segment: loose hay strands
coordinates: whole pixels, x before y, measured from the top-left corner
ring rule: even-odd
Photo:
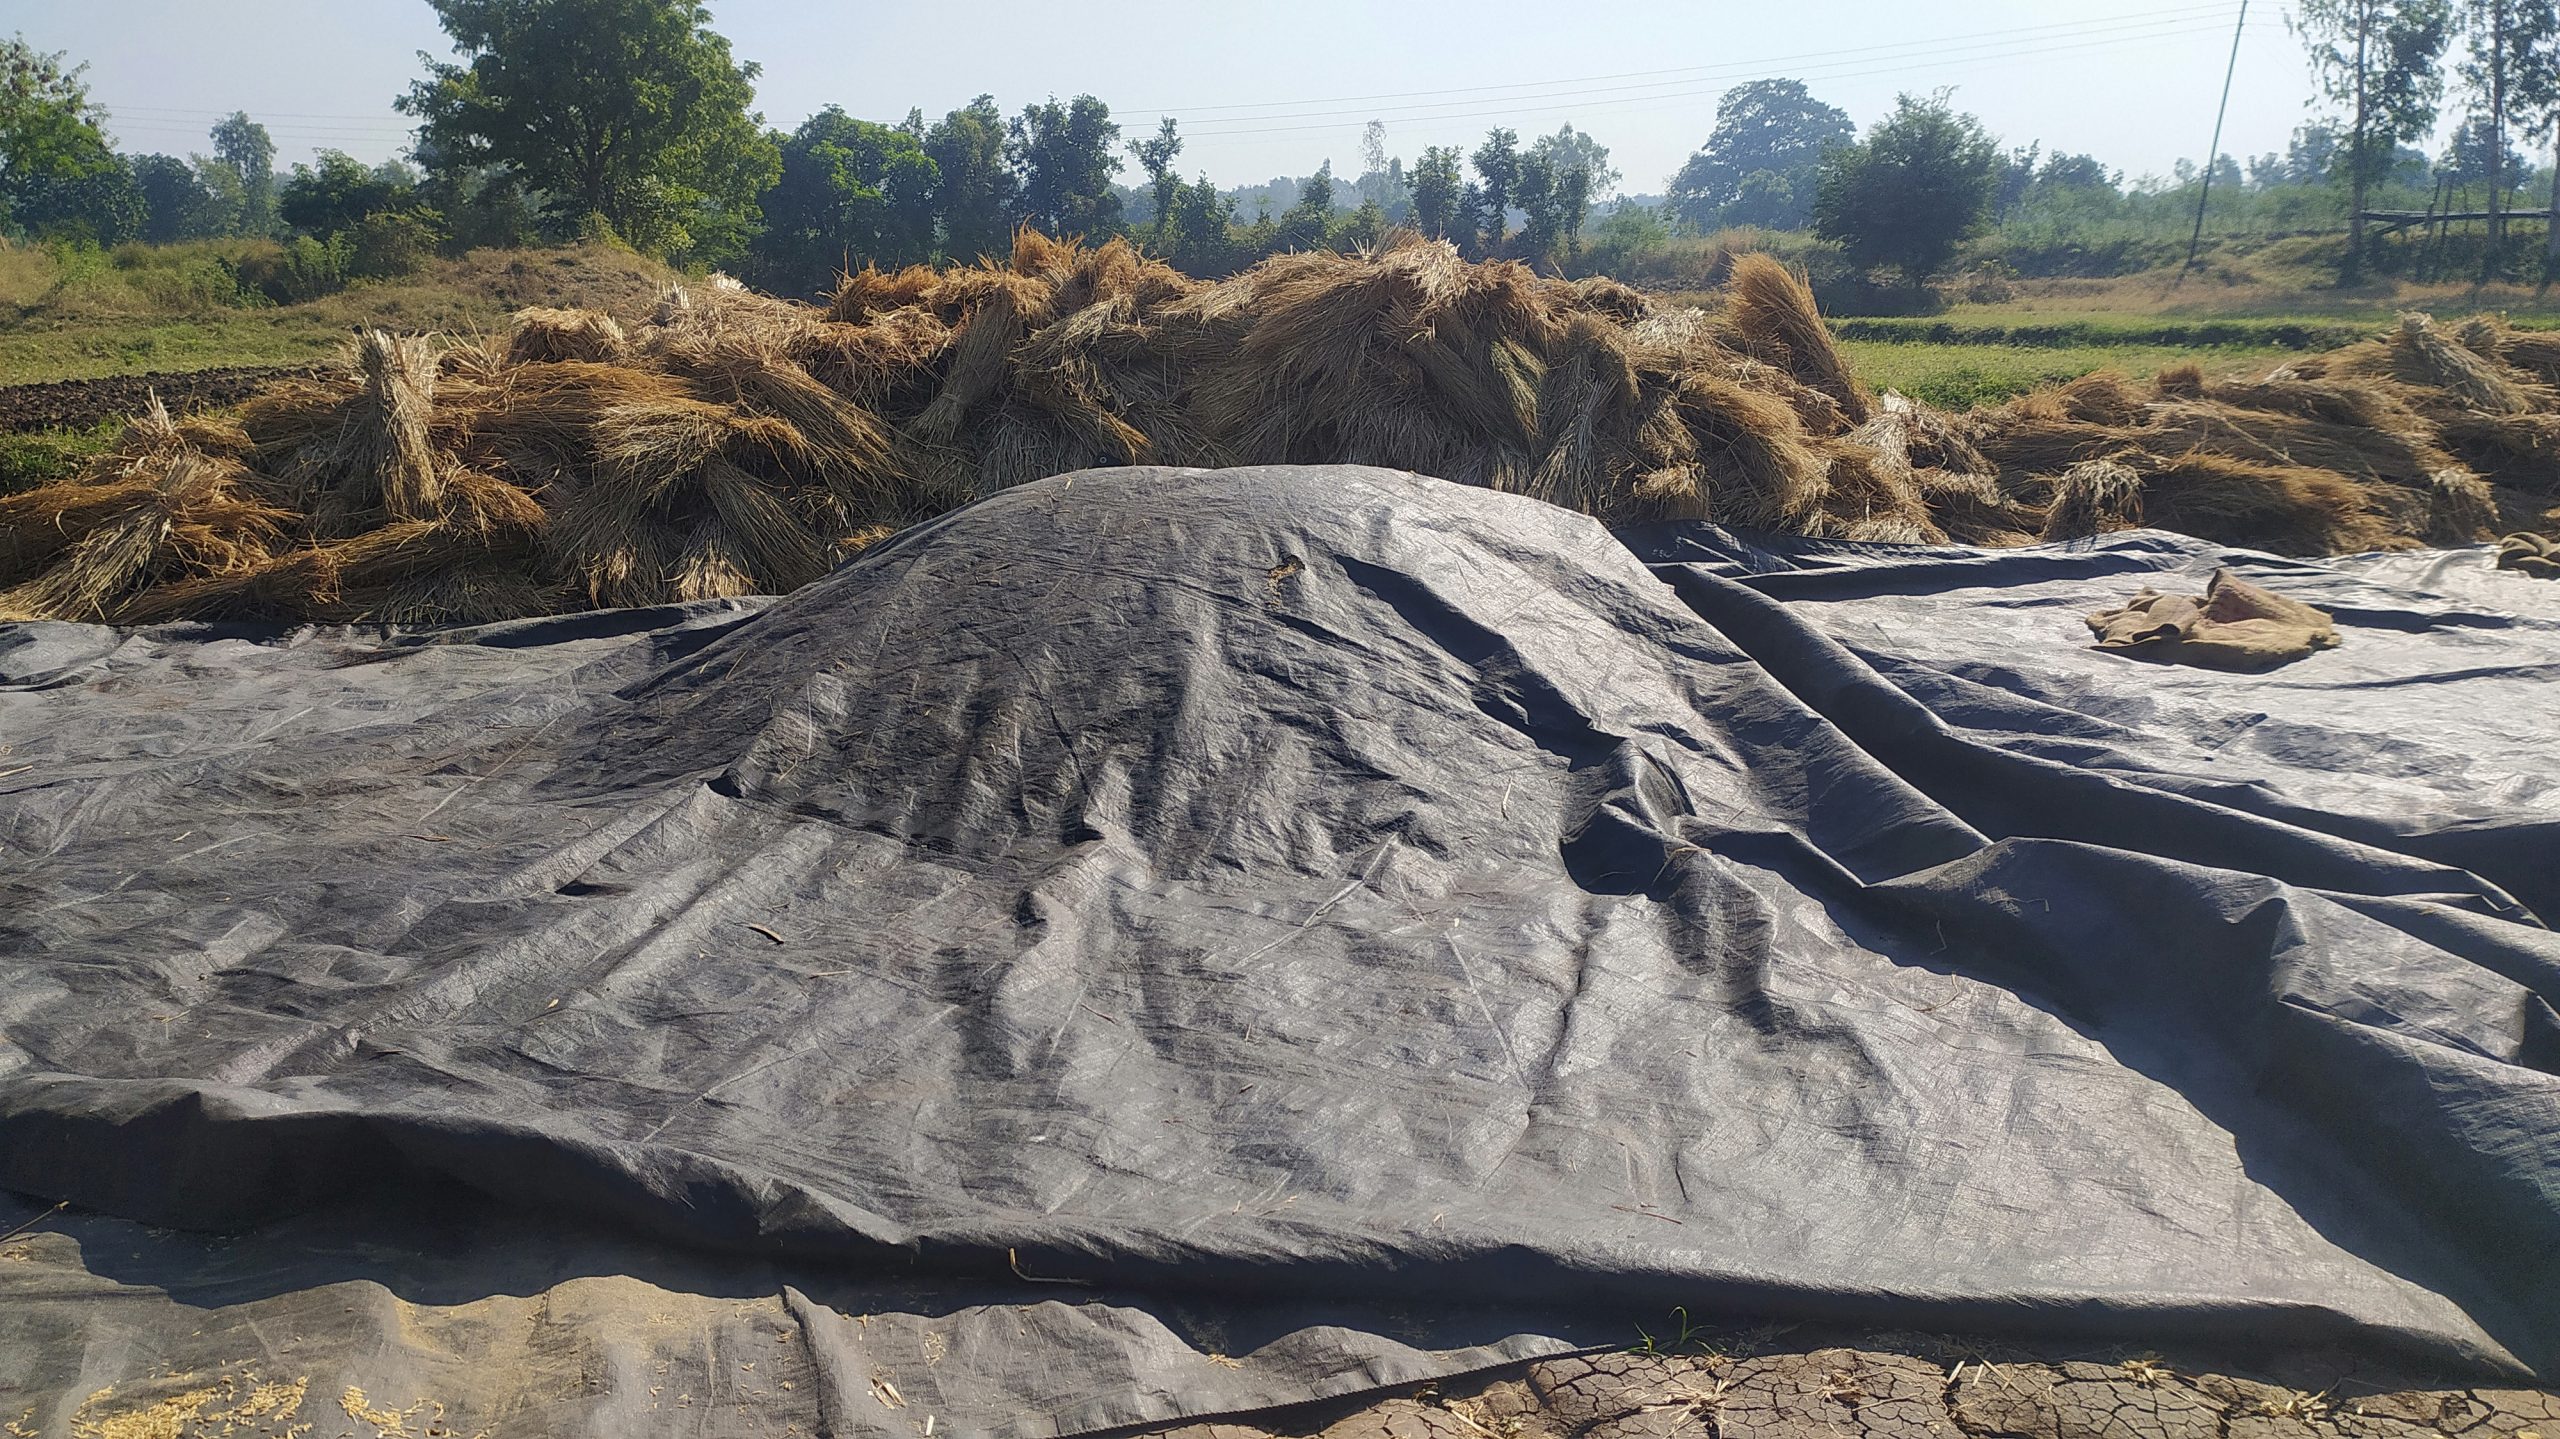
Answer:
[[[1795,380],[1832,398],[1850,424],[1864,423],[1870,416],[1873,402],[1834,343],[1806,283],[1782,263],[1766,255],[1751,252],[1735,260],[1729,282],[1729,318],[1745,352],[1788,373]]]
[[[2448,327],[2414,316],[2384,336],[2253,379],[2175,365],[2147,383],[2105,371],[1960,416],[1859,386],[1798,277],[1765,256],[1740,260],[1720,309],[1666,309],[1614,280],[1556,280],[1407,234],[1359,254],[1289,253],[1214,283],[1187,279],[1122,240],[1092,247],[1023,233],[1003,263],[847,273],[822,307],[760,296],[721,278],[670,288],[645,320],[536,308],[486,345],[361,332],[340,375],[279,382],[225,421],[146,415],[76,479],[0,499],[0,613],[142,623],[185,616],[465,624],[590,604],[641,605],[789,590],[893,531],[1011,485],[1100,464],[1367,463],[1513,491],[1614,522],[1687,519],[1864,541],[2006,545],[2149,525],[2304,555],[2560,526],[2560,340],[2485,319]]]
[[[598,311],[539,308],[522,309],[513,317],[503,361],[508,366],[574,360],[602,364],[619,364],[629,357],[629,343],[621,326],[612,316]]]
[[[113,457],[88,481],[52,485],[0,500],[0,581],[15,581],[0,591],[0,619],[105,619],[134,591],[159,581],[188,575],[232,575],[250,570],[274,553],[294,516],[259,497],[246,470],[234,459],[204,454],[189,442],[156,401],[131,430],[127,454]]]
[[[2075,465],[2058,478],[2041,530],[2046,540],[2076,540],[2131,527],[2142,520],[2143,477],[2129,466],[2110,460],[2094,460]]]

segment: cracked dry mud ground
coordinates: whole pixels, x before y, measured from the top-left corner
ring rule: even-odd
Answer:
[[[1246,1423],[1203,1423],[1156,1431],[1160,1439],[1631,1439],[2560,1439],[2560,1393],[2514,1388],[2398,1387],[2388,1379],[2306,1362],[2284,1377],[2309,1388],[2171,1366],[2149,1359],[2002,1362],[1967,1349],[1914,1345],[1935,1357],[1834,1347],[1745,1357],[1618,1353],[1550,1360],[1379,1401],[1311,1407]]]

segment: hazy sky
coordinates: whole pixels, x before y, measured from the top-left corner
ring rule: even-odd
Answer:
[[[1391,151],[1408,158],[1428,143],[1472,143],[1494,124],[1542,134],[1569,120],[1611,146],[1629,191],[1653,192],[1710,130],[1717,95],[1746,79],[1793,75],[1865,126],[1889,108],[1897,91],[1947,87],[2007,142],[2091,153],[2134,178],[2205,151],[2239,6],[2236,0],[1693,0],[1686,4],[1509,0],[1220,4],[1191,0],[981,0],[965,5],[867,5],[816,0],[713,0],[715,23],[742,57],[763,64],[758,103],[769,122],[786,129],[828,102],[888,122],[917,106],[933,117],[988,91],[1010,112],[1033,98],[1089,92],[1107,101],[1132,137],[1173,113],[1190,139],[1178,164],[1229,185],[1308,171],[1329,157],[1342,175],[1357,173],[1363,122],[1383,118]],[[85,62],[120,142],[134,151],[198,152],[215,118],[241,108],[268,124],[287,163],[327,146],[376,160],[403,150],[407,129],[389,103],[417,73],[416,52],[448,50],[425,0],[0,0],[0,29]],[[2255,0],[2250,10],[2223,150],[2241,156],[2282,147],[2312,91],[2301,51],[2276,0]]]

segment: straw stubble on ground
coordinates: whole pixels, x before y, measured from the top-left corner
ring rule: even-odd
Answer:
[[[1922,1339],[1903,1352],[1831,1347],[1750,1356],[1619,1353],[1551,1360],[1395,1397],[1318,1406],[1245,1422],[1202,1423],[1155,1431],[1166,1439],[1670,1439],[1680,1435],[1711,1439],[2543,1439],[2560,1431],[2560,1395],[2531,1389],[2415,1387],[2347,1370],[2292,1376],[2292,1384],[2213,1373],[2183,1373],[2146,1355],[2097,1361],[1991,1359],[1974,1350]]]

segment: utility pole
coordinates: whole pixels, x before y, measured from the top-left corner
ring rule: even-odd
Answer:
[[[2242,0],[2226,72],[2226,78],[2204,167],[2194,228],[2187,258],[2173,287],[2182,283],[2195,264],[2200,247],[2212,179],[2220,154],[2219,145],[2236,72],[2236,65],[2247,18],[2249,0]]]

